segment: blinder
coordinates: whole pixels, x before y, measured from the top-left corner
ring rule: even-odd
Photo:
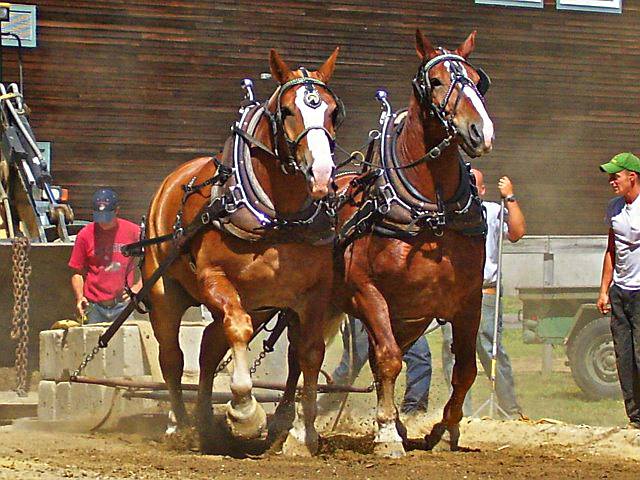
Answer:
[[[480,77],[478,82],[476,85],[478,92],[484,97],[488,91],[491,85],[491,80],[488,74],[481,68],[477,68],[476,71]]]
[[[451,83],[472,84],[483,99],[490,87],[491,81],[487,73],[481,68],[476,68],[462,56],[452,54],[442,50],[443,53],[423,63],[420,67],[413,81],[413,84],[416,95],[421,104],[425,105],[431,103],[432,87],[429,77],[429,71],[437,64],[447,61],[451,62],[451,70],[453,79]],[[474,69],[479,77],[478,83],[473,84],[467,77],[461,67],[461,63],[467,65]]]

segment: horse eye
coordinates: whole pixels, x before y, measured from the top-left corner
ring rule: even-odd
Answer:
[[[431,85],[431,87],[435,87],[442,86],[442,82],[437,78],[430,78],[429,81]]]
[[[282,116],[283,118],[288,116],[292,116],[293,114],[291,110],[287,107],[283,107],[281,108]]]

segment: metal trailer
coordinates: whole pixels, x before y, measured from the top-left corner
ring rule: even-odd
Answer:
[[[599,287],[519,287],[518,295],[523,304],[522,313],[523,342],[565,347],[571,372],[576,383],[590,399],[610,398],[618,398],[620,393],[613,342],[610,330],[610,316],[601,314],[595,306],[599,291]]]

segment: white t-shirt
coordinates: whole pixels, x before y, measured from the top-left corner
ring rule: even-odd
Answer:
[[[493,202],[484,201],[482,204],[486,211],[487,225],[487,231],[485,249],[486,247],[486,256],[484,268],[484,278],[483,283],[485,287],[490,286],[495,286],[497,280],[498,258],[498,235],[500,223],[500,204]],[[503,235],[508,234],[508,210],[505,208],[503,231]]]
[[[627,204],[623,197],[616,197],[609,202],[606,215],[607,224],[613,229],[615,242],[615,258],[613,283],[622,288],[629,290],[640,290],[640,195],[631,204]]]

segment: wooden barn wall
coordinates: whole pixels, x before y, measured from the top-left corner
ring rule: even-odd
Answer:
[[[239,86],[242,77],[254,77],[262,98],[275,88],[271,80],[259,80],[260,73],[268,70],[268,50],[275,47],[291,65],[319,66],[337,45],[342,49],[332,84],[347,106],[348,118],[339,134],[340,143],[350,149],[360,146],[377,121],[379,107],[373,96],[376,89],[385,86],[396,109],[405,105],[410,94],[410,81],[419,63],[414,51],[414,30],[418,26],[436,43],[453,49],[474,29],[479,30],[473,62],[484,67],[494,81],[487,103],[496,125],[497,137],[493,154],[473,162],[486,172],[490,198],[495,198],[497,176],[507,174],[514,180],[532,234],[604,234],[602,218],[606,201],[611,195],[604,175],[596,167],[619,151],[638,150],[640,81],[640,44],[636,33],[640,18],[639,2],[625,1],[623,15],[556,10],[554,0],[546,0],[544,10],[475,5],[473,0],[366,1],[362,0],[287,1],[243,0],[133,0],[50,0],[38,2],[38,47],[25,51],[25,92],[38,140],[51,141],[55,183],[69,187],[78,218],[88,218],[91,193],[99,186],[110,185],[121,194],[124,216],[138,220],[164,176],[183,161],[220,150],[243,95]],[[5,81],[15,79],[15,51],[5,48]]]

